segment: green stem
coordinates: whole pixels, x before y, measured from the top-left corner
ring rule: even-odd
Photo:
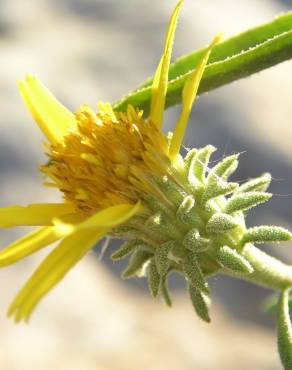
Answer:
[[[260,250],[253,245],[249,243],[243,248],[242,255],[250,262],[254,269],[254,273],[244,276],[240,276],[244,279],[265,287],[276,290],[280,290],[282,291],[292,286],[292,266],[289,266]]]

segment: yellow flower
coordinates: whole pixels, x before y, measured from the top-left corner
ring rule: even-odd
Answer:
[[[168,176],[175,184],[181,184],[181,159],[179,152],[193,102],[212,47],[220,38],[216,37],[197,67],[190,75],[183,92],[182,112],[170,141],[162,131],[162,125],[165,102],[169,64],[178,14],[183,1],[179,1],[171,17],[165,43],[165,47],[153,81],[151,106],[149,118],[143,116],[143,112],[130,105],[125,113],[114,111],[109,103],[98,103],[99,112],[95,113],[87,106],[82,106],[74,115],[55,99],[36,77],[28,75],[25,80],[19,82],[20,91],[31,113],[48,140],[46,151],[50,161],[40,168],[47,178],[46,185],[58,188],[63,194],[64,202],[59,204],[33,204],[26,207],[12,206],[0,209],[0,227],[8,227],[26,225],[40,227],[8,246],[0,252],[0,266],[9,265],[57,241],[58,245],[45,259],[20,291],[10,306],[8,314],[13,315],[16,321],[29,318],[35,307],[44,295],[52,289],[77,262],[103,237],[109,235],[118,235],[122,229],[129,230],[134,224],[142,226],[152,213],[146,199],[152,197],[163,202],[169,202],[157,184]]]

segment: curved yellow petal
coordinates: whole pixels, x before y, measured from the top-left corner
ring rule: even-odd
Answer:
[[[133,216],[142,209],[141,202],[134,205],[128,204],[122,204],[105,209],[77,225],[64,224],[60,221],[56,223],[55,229],[59,231],[67,230],[69,236],[65,237],[55,249],[48,255],[18,294],[14,300],[8,312],[8,315],[14,315],[16,321],[23,319],[28,319],[31,313],[37,304],[45,294],[55,286],[76,263],[94,246],[97,241],[101,238],[113,227],[123,223]]]
[[[0,227],[25,226],[31,226],[52,225],[52,219],[57,217],[61,217],[70,214],[74,212],[73,206],[67,203],[48,203],[46,204],[33,204],[26,206],[19,206],[17,205],[0,208]]]
[[[51,227],[44,227],[33,231],[27,234],[23,237],[17,240],[6,247],[0,251],[0,267],[6,266],[16,262],[21,259],[32,254],[49,245],[61,238],[60,234],[55,227],[49,226]]]
[[[75,231],[76,232],[82,230],[94,228],[111,228],[125,222],[136,214],[143,209],[140,201],[135,204],[121,204],[107,208],[98,212],[84,221],[76,225],[67,224],[58,219],[54,220],[55,226],[61,230],[67,227],[72,227],[72,232]]]
[[[35,76],[27,75],[25,81],[19,81],[19,88],[21,93],[28,108],[41,129],[50,142],[54,143],[61,141],[63,137],[67,132],[68,130],[76,128],[76,122],[74,114],[72,113],[59,102],[56,99],[50,92]]]
[[[186,82],[183,90],[182,99],[182,111],[179,119],[176,125],[171,141],[169,151],[170,158],[174,160],[179,152],[187,126],[188,121],[192,108],[193,104],[195,100],[199,85],[208,61],[208,59],[213,47],[221,40],[221,34],[217,35],[207,49],[207,50],[198,64],[196,68],[190,75]]]
[[[160,128],[163,122],[163,114],[164,110],[167,87],[169,66],[170,62],[173,44],[174,37],[179,11],[183,3],[183,0],[180,0],[174,10],[170,20],[166,37],[164,51],[160,61],[157,69],[155,73],[152,85],[152,94],[150,112],[150,119]]]
[[[83,230],[73,234],[63,240],[46,258],[37,269],[25,285],[20,291],[14,300],[8,311],[9,316],[14,315],[15,319],[17,322],[23,319],[28,320],[30,315],[42,297],[48,293],[82,257],[95,245],[98,240],[104,236],[108,229],[101,229],[98,231],[90,229],[91,230]]]

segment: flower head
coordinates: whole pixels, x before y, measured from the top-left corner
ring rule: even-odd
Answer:
[[[173,134],[168,136],[162,130],[169,66],[176,22],[183,1],[179,1],[170,19],[164,50],[153,80],[151,105],[149,117],[144,117],[143,112],[130,105],[126,112],[115,112],[110,104],[99,103],[97,114],[87,106],[82,106],[74,115],[57,101],[36,77],[28,75],[25,80],[19,83],[20,90],[29,109],[48,140],[46,151],[49,161],[40,168],[46,179],[45,185],[58,188],[63,194],[63,203],[33,204],[26,207],[12,206],[0,209],[0,227],[27,225],[40,227],[10,245],[0,252],[0,266],[11,264],[57,241],[58,245],[44,260],[17,295],[9,310],[9,315],[14,315],[16,321],[29,318],[36,305],[102,237],[127,239],[121,248],[112,255],[115,260],[131,255],[128,267],[123,274],[125,278],[146,273],[149,279],[149,286],[154,297],[160,292],[167,304],[171,303],[167,287],[167,275],[172,271],[183,273],[188,282],[190,295],[197,312],[204,320],[209,321],[207,305],[209,288],[205,277],[224,268],[243,274],[252,273],[253,268],[240,253],[242,245],[253,239],[258,240],[264,236],[257,230],[247,233],[242,211],[268,199],[270,195],[264,192],[271,179],[268,174],[238,189],[237,184],[227,182],[228,176],[237,168],[237,155],[225,158],[207,175],[206,170],[210,155],[216,149],[211,146],[190,151],[184,159],[180,155],[180,149],[189,117],[203,73],[213,46],[221,39],[217,35],[197,65],[195,70],[191,72],[183,90],[182,111]],[[274,240],[291,238],[282,230],[271,230]],[[235,193],[229,200],[224,196]]]
[[[149,179],[153,176],[161,176],[170,165],[170,161],[168,157],[168,143],[163,133],[150,121],[143,119],[142,112],[129,106],[126,113],[115,113],[110,105],[99,103],[99,113],[95,114],[88,106],[82,106],[75,115],[76,123],[76,128],[63,137],[62,141],[51,144],[48,148],[49,163],[40,168],[51,181],[47,184],[58,188],[63,192],[65,200],[75,206],[76,210],[87,216],[92,215],[102,209],[122,203],[136,204],[147,191],[152,191]]]
[[[16,297],[9,310],[9,315],[14,315],[16,320],[27,319],[40,299],[59,282],[71,267],[75,264],[95,245],[98,240],[112,232],[118,225],[125,225],[127,221],[150,217],[150,211],[143,199],[147,196],[162,196],[156,181],[166,175],[173,166],[173,160],[180,153],[170,155],[170,147],[167,138],[161,130],[167,84],[167,79],[175,28],[182,1],[178,2],[170,21],[163,54],[156,73],[153,86],[151,114],[149,118],[143,117],[143,112],[129,106],[126,112],[114,112],[110,104],[98,103],[99,112],[95,114],[88,106],[82,106],[74,115],[57,100],[36,77],[28,75],[25,80],[19,82],[20,91],[31,113],[48,140],[45,150],[50,160],[40,168],[46,177],[46,185],[56,187],[64,194],[64,202],[59,204],[33,204],[25,207],[13,206],[0,209],[0,226],[7,227],[23,225],[40,226],[39,228],[13,243],[0,252],[0,265],[4,266],[15,262],[59,240],[59,244],[45,259]]]

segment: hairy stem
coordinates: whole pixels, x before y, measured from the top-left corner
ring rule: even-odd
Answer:
[[[246,244],[241,254],[250,262],[254,269],[254,272],[248,275],[242,276],[240,277],[244,279],[265,287],[276,290],[284,290],[292,286],[292,266],[289,266],[260,250],[250,243]]]

